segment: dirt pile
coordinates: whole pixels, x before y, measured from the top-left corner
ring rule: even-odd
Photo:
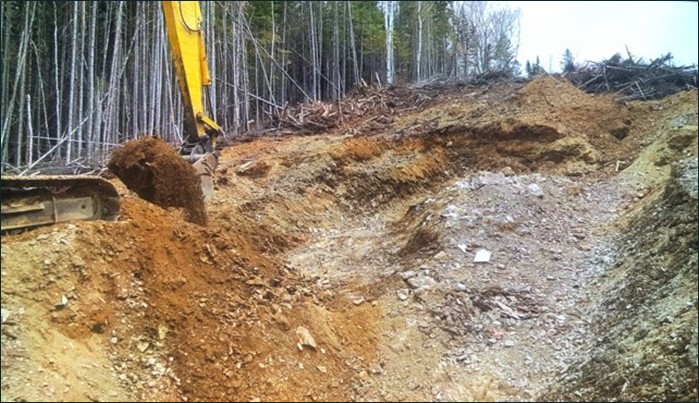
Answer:
[[[124,220],[116,223],[86,222],[43,229],[18,236],[3,245],[3,317],[10,316],[3,324],[3,398],[27,400],[254,400],[341,400],[352,393],[350,380],[372,360],[378,307],[366,305],[331,311],[322,306],[317,286],[275,260],[266,257],[245,231],[252,225],[240,217],[232,217],[238,231],[229,235],[183,222],[166,210],[137,198],[125,196],[123,202]],[[299,346],[298,327],[305,328],[314,340],[314,347]],[[25,383],[46,386],[25,388]],[[46,371],[56,375],[47,380]]]
[[[142,198],[165,208],[170,207],[185,208],[187,220],[200,225],[207,225],[207,216],[200,181],[191,165],[178,155],[173,148],[161,140],[151,137],[144,137],[126,143],[114,152],[108,166],[110,170],[116,174],[127,187],[138,194]]]
[[[513,112],[524,121],[535,122],[555,128],[563,135],[570,136],[578,135],[588,137],[591,141],[608,136],[611,130],[619,126],[632,124],[627,119],[627,110],[623,104],[615,102],[613,98],[604,96],[594,96],[583,92],[574,87],[569,81],[549,76],[545,76],[536,79],[524,86],[512,99],[505,102],[493,111],[494,116],[501,115],[514,107]]]
[[[523,86],[516,85],[498,89],[500,96],[493,97],[479,96],[476,92],[466,93],[460,98],[452,96],[449,103],[436,106],[400,120],[396,126],[401,136],[426,135],[447,136],[463,159],[471,166],[487,169],[509,166],[517,172],[541,171],[577,175],[593,172],[619,159],[626,158],[638,148],[637,140],[644,131],[640,128],[633,127],[627,107],[614,101],[611,97],[590,95],[578,90],[567,81],[544,75]]]

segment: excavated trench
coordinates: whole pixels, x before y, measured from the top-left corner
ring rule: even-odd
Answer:
[[[607,271],[633,260],[633,251],[622,249],[630,240],[621,236],[629,226],[619,222],[637,220],[645,213],[633,213],[635,206],[660,194],[675,180],[668,169],[667,150],[652,157],[644,154],[638,164],[654,165],[648,170],[665,170],[665,179],[648,182],[635,178],[648,172],[617,173],[619,152],[629,150],[629,143],[606,149],[607,138],[590,139],[568,135],[552,125],[509,122],[449,130],[440,135],[413,136],[403,139],[349,138],[327,153],[306,155],[294,169],[305,172],[292,198],[284,198],[277,211],[274,206],[275,190],[265,192],[262,217],[272,217],[279,234],[292,232],[299,241],[279,250],[288,266],[309,277],[324,290],[322,304],[336,310],[368,303],[381,308],[375,367],[354,386],[352,398],[399,400],[516,400],[585,398],[614,399],[619,396],[685,400],[694,395],[691,336],[680,339],[684,365],[660,358],[655,367],[679,375],[673,380],[666,376],[651,393],[649,387],[634,389],[633,382],[616,382],[627,377],[629,369],[620,364],[609,366],[615,387],[601,385],[600,379],[588,375],[583,382],[596,385],[575,389],[573,365],[596,365],[597,372],[607,364],[590,364],[600,355],[618,354],[619,336],[613,325],[599,327],[600,318],[607,317],[595,287],[606,281]],[[697,274],[691,263],[697,249],[684,249],[683,272],[672,276],[674,283]],[[673,144],[681,136],[668,120],[664,133],[653,133],[654,145]],[[696,323],[687,301],[684,311],[673,312],[686,331]],[[491,262],[477,265],[472,260],[480,248],[492,252]],[[629,305],[630,322],[644,322],[644,313]],[[263,162],[272,177],[275,172],[274,158]],[[301,216],[284,214],[297,211],[296,204],[305,206]],[[690,155],[697,145],[684,142]],[[634,273],[628,270],[615,275],[626,278]],[[637,350],[647,348],[641,336]],[[691,290],[682,295],[692,300]],[[625,157],[640,153],[637,148]],[[610,341],[609,331],[618,339]],[[604,133],[612,137],[613,128]]]
[[[265,207],[262,217],[255,208],[255,218],[272,218],[280,233],[294,232],[298,243],[290,243],[275,251],[283,256],[287,265],[321,286],[322,304],[337,309],[370,303],[380,308],[379,333],[375,354],[379,365],[354,387],[354,397],[363,400],[533,400],[548,392],[548,399],[558,396],[548,391],[565,383],[565,371],[585,354],[607,330],[594,327],[590,318],[600,300],[593,285],[602,272],[627,260],[629,256],[612,253],[627,241],[617,239],[616,219],[649,190],[625,183],[623,178],[601,174],[580,178],[581,172],[594,172],[603,166],[591,145],[581,139],[566,139],[551,128],[520,126],[517,136],[511,130],[479,134],[413,137],[387,145],[382,139],[349,138],[329,153],[302,159],[305,179],[297,184],[296,197],[284,199],[268,195],[253,205]],[[321,221],[303,223],[294,212],[295,203],[305,206],[302,215],[323,217]],[[472,263],[478,249],[488,249],[494,258],[487,264]],[[686,374],[683,379],[691,381],[691,364],[674,368],[667,361],[662,368]],[[690,383],[672,386],[687,393],[662,395],[682,399],[694,393]],[[612,398],[621,391],[610,390],[599,398]]]
[[[395,129],[408,135],[360,137],[332,135],[259,139],[223,150],[206,229],[186,222],[178,209],[161,209],[122,189],[124,218],[116,223],[84,222],[3,238],[3,398],[10,400],[385,400],[396,401],[695,400],[697,395],[697,290],[696,91],[653,102],[621,107],[604,99],[594,99],[547,77],[490,106],[476,100],[454,100],[397,120]],[[623,141],[611,134],[622,125],[631,127]],[[431,129],[417,134],[410,131],[427,123]],[[473,261],[485,251],[490,253],[486,262]]]
[[[591,212],[614,207],[620,201],[593,181],[580,191],[581,184],[564,177],[528,173],[519,175],[500,161],[501,172],[462,170],[463,165],[498,164],[494,159],[520,160],[520,154],[479,159],[478,154],[463,151],[483,149],[456,137],[440,139],[437,145],[421,138],[424,149],[385,170],[354,174],[351,167],[335,168],[335,175],[353,198],[344,201],[358,212],[350,223],[342,222],[320,231],[305,245],[291,251],[286,258],[289,265],[334,290],[337,284],[346,284],[344,303],[349,305],[365,299],[381,307],[381,336],[377,348],[378,361],[385,364],[357,388],[361,400],[385,399],[390,400],[526,400],[536,398],[540,382],[556,373],[566,358],[558,352],[570,350],[581,337],[561,340],[561,336],[573,333],[572,328],[558,321],[558,317],[580,315],[578,301],[584,293],[584,274],[589,268],[590,253],[598,244],[587,241],[580,251],[580,238],[595,238],[594,232],[612,219],[611,213],[596,218]],[[473,256],[478,249],[487,249],[493,254],[492,263],[473,264]],[[591,195],[600,193],[608,194],[602,200]],[[538,226],[538,220],[549,221],[550,225]],[[493,145],[506,150],[507,144]]]

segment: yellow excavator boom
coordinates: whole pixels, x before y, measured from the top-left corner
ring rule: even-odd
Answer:
[[[222,133],[222,129],[205,112],[203,99],[205,90],[211,85],[211,81],[205,49],[201,24],[202,18],[199,1],[163,1],[162,6],[176,75],[183,99],[184,109],[184,133],[188,142],[193,144],[210,141],[211,151],[215,150],[218,136]]]

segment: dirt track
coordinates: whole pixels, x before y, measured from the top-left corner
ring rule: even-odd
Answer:
[[[545,76],[524,86],[503,83],[487,88],[466,88],[434,98],[425,109],[392,117],[390,123],[357,137],[342,129],[321,135],[264,138],[226,148],[221,156],[215,196],[208,205],[209,227],[188,224],[177,209],[165,210],[139,199],[122,185],[124,217],[117,223],[81,222],[2,237],[3,400],[421,400],[697,400],[697,275],[696,194],[680,185],[697,167],[675,162],[697,157],[697,91],[685,92],[659,101],[619,104],[606,97],[584,95],[564,81]],[[493,253],[488,263],[473,263],[475,253],[483,248]],[[638,370],[639,364],[657,376],[648,377]]]

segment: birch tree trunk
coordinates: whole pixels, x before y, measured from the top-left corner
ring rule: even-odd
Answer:
[[[384,23],[386,34],[386,79],[388,84],[394,84],[394,79],[395,68],[394,59],[393,36],[394,23],[397,6],[395,1],[382,1],[381,3],[384,14]]]
[[[26,95],[27,113],[27,121],[28,139],[27,152],[25,157],[25,161],[27,165],[31,165],[33,157],[33,139],[34,139],[32,126],[31,107],[31,98],[29,94]]]
[[[270,79],[270,100],[276,104],[275,99],[276,90],[275,79],[276,73],[275,69],[276,65],[276,44],[277,38],[275,18],[274,7],[274,1],[271,1],[271,25],[272,23],[271,32],[272,37],[270,47],[270,65],[269,69]]]
[[[78,60],[78,68],[79,72],[78,77],[78,94],[77,117],[77,122],[82,122],[84,113],[84,72],[83,63],[85,51],[85,39],[86,35],[85,28],[86,2],[80,2],[80,34]],[[79,158],[83,156],[83,145],[86,139],[82,124],[80,124],[76,133],[76,136],[78,140],[77,147],[77,157]]]
[[[312,101],[314,102],[318,100],[318,74],[319,70],[318,61],[318,55],[316,27],[314,16],[313,7],[313,2],[308,2],[309,10],[310,26],[309,24],[310,32],[310,36],[309,40],[311,45],[311,53],[312,71],[311,75],[312,89],[311,93]]]
[[[347,0],[346,4],[348,11],[349,18],[348,19],[349,25],[350,39],[350,43],[352,55],[353,67],[353,81],[355,84],[360,82],[360,73],[358,61],[357,57],[357,53],[353,23],[352,8],[352,2]]]
[[[108,96],[106,112],[107,112],[104,128],[104,137],[107,143],[118,143],[117,124],[117,118],[119,109],[118,88],[119,66],[121,51],[121,36],[122,18],[124,2],[119,2],[117,6],[116,14],[115,18],[116,20],[114,33],[115,37],[113,48],[113,58],[110,70],[108,92]]]
[[[88,55],[87,66],[88,64],[87,81],[88,90],[87,99],[87,107],[88,119],[86,122],[86,130],[88,141],[86,149],[86,156],[89,161],[92,157],[95,150],[95,144],[99,140],[94,131],[95,103],[95,44],[96,31],[97,9],[97,3],[92,2],[91,5],[90,24],[88,36]]]
[[[287,2],[284,2],[283,11],[283,19],[282,42],[282,48],[286,50],[287,44]],[[281,82],[281,93],[280,97],[283,103],[287,98],[286,89],[287,79],[285,75],[282,75]],[[282,52],[281,63],[282,69],[286,69],[286,52]]]
[[[75,102],[75,92],[77,61],[77,49],[76,49],[78,29],[78,2],[74,2],[72,9],[72,30],[71,43],[70,72],[68,95],[68,117],[67,130],[69,133],[73,133],[74,126]],[[66,152],[66,162],[70,163],[72,159],[72,149],[73,135],[69,134],[68,136]]]
[[[18,125],[17,131],[15,134],[16,138],[15,161],[15,166],[20,167],[22,164],[24,128],[24,121],[23,117],[24,113],[24,102],[22,102],[22,98],[24,98],[26,93],[26,71],[23,71],[20,77],[20,86],[19,90],[20,96],[19,102]],[[26,46],[25,51],[26,53]],[[26,60],[26,54],[25,57]]]
[[[335,99],[340,99],[343,95],[342,86],[343,88],[340,66],[341,68],[340,47],[340,40],[339,17],[339,2],[335,0],[334,5],[334,22],[333,26],[334,44],[334,58],[333,62],[335,67],[334,71],[335,93]]]

